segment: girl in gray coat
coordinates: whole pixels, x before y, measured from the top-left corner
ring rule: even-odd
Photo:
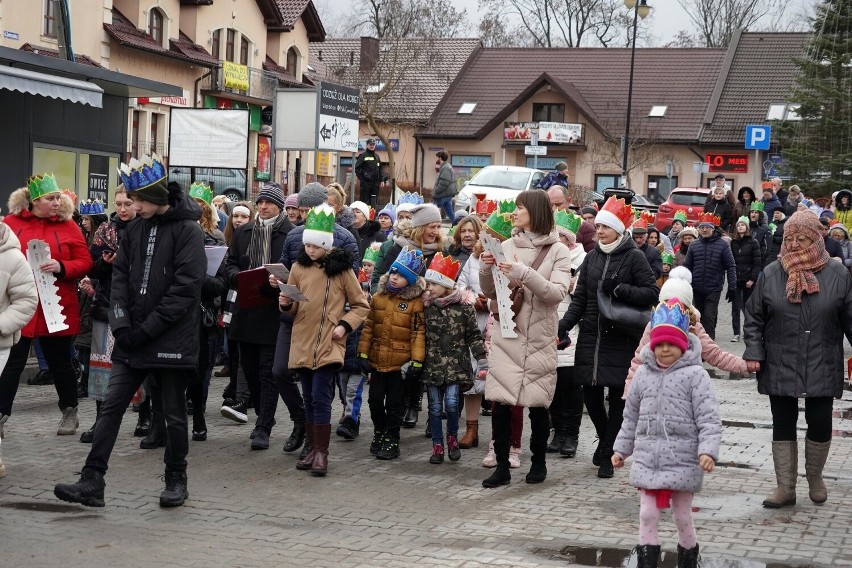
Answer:
[[[699,549],[691,509],[694,494],[701,490],[704,472],[712,472],[717,459],[721,435],[721,420],[709,376],[702,366],[700,340],[689,332],[689,310],[676,297],[657,307],[651,319],[650,343],[642,351],[643,364],[637,372],[627,400],[621,429],[614,445],[612,464],[615,468],[623,467],[625,458],[633,454],[630,483],[641,490],[639,542],[637,553],[639,567],[656,567],[660,552],[658,529],[661,509],[671,506],[678,533],[678,568],[697,567]]]

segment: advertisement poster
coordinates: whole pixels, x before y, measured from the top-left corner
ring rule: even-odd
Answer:
[[[225,88],[245,92],[249,92],[249,71],[247,66],[241,65],[226,61],[222,61],[222,67],[223,83]]]
[[[549,122],[538,122],[539,143],[549,142],[567,144],[578,144],[583,142],[583,124]]]
[[[259,181],[269,181],[271,178],[271,137],[260,135],[258,136],[257,151],[257,166],[255,174],[255,179]]]
[[[504,143],[530,143],[532,139],[532,135],[538,132],[539,123],[535,122],[504,122]]]
[[[108,199],[109,183],[109,164],[110,160],[108,156],[90,154],[88,162],[88,176],[87,180],[88,194],[87,198],[91,200],[97,200],[102,203],[106,203]]]

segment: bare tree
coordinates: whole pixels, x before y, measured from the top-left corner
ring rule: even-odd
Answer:
[[[697,40],[700,45],[706,47],[727,47],[736,29],[755,29],[762,26],[773,26],[782,21],[789,3],[784,0],[677,0],[697,29]]]
[[[467,10],[456,10],[450,0],[359,0],[354,4],[351,14],[351,25],[348,30],[354,34],[368,35],[379,38],[408,38],[412,37],[431,38],[456,37],[464,30],[467,20]]]

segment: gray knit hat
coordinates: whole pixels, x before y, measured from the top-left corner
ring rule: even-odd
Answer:
[[[298,193],[298,207],[308,207],[312,208],[326,202],[328,197],[328,191],[326,187],[317,182],[312,182],[305,185]]]
[[[412,225],[414,228],[431,224],[432,223],[442,223],[442,218],[441,213],[437,206],[431,204],[422,204],[417,206],[411,210],[412,214]]]

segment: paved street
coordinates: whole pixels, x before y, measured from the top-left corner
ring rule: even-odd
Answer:
[[[548,481],[535,487],[522,482],[530,461],[527,452],[509,487],[486,491],[479,483],[489,473],[479,465],[486,447],[464,451],[461,462],[429,465],[430,444],[420,428],[403,431],[402,458],[388,463],[376,460],[366,451],[372,434],[368,419],[357,441],[331,440],[329,476],[321,480],[294,469],[296,458],[279,450],[291,426],[281,405],[270,451],[249,451],[249,426],[240,426],[217,415],[221,378],[211,388],[208,442],[190,442],[189,502],[176,510],[160,510],[157,497],[162,489],[162,450],[140,450],[132,432],[137,416],[128,411],[106,478],[107,507],[95,510],[62,503],[52,495],[54,483],[75,481],[88,449],[74,437],[56,437],[55,430],[60,417],[53,387],[27,387],[24,376],[2,448],[9,474],[0,480],[0,565],[26,567],[71,566],[418,566],[554,566],[577,565],[620,566],[638,539],[638,495],[627,483],[627,468],[610,480],[598,479],[590,460],[594,445],[591,423],[585,417],[578,458],[548,460]],[[804,476],[800,480],[797,506],[779,511],[763,510],[760,502],[773,487],[768,400],[756,393],[755,380],[719,380],[714,382],[725,422],[720,468],[705,478],[704,491],[697,497],[695,514],[704,566],[750,567],[800,565],[851,566],[852,558],[852,432],[852,420],[835,418],[837,432],[826,469],[829,501],[819,508],[809,501]],[[661,533],[667,566],[674,566],[676,535],[669,515],[664,515]],[[723,303],[719,337],[722,348],[741,353],[743,343],[730,343],[730,307]],[[85,399],[81,404],[81,424],[87,428],[94,418],[94,402]],[[844,417],[852,407],[852,392],[834,406]],[[483,438],[488,439],[491,424],[483,418]]]

